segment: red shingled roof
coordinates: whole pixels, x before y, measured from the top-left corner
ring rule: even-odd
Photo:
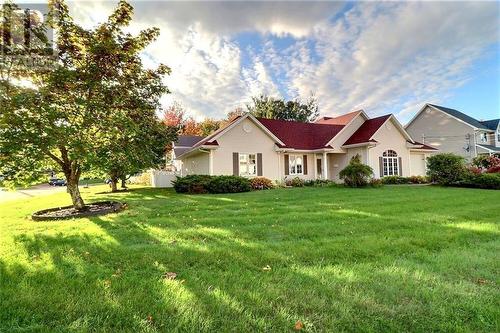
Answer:
[[[323,117],[315,121],[315,123],[321,124],[340,125],[346,125],[355,117],[363,111],[360,110],[358,111],[351,112],[337,117]]]
[[[416,141],[413,141],[415,142],[411,144],[417,145],[421,145],[422,147],[415,148],[411,148],[411,149],[415,149],[432,150],[438,150],[438,149],[429,145],[424,144]]]
[[[359,143],[375,142],[375,140],[370,140],[375,133],[385,122],[391,115],[385,115],[380,117],[370,119],[365,121],[358,129],[343,145],[361,144]]]
[[[342,125],[332,125],[313,123],[308,123],[261,118],[257,118],[259,122],[263,125],[286,145],[285,147],[299,149],[309,150],[325,148],[326,144],[335,136],[337,135],[344,126]]]

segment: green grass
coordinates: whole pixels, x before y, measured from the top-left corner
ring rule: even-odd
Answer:
[[[499,237],[500,191],[430,187],[386,187],[379,189],[307,188],[284,189],[228,195],[177,195],[169,190],[136,187],[130,193],[100,194],[107,186],[97,186],[81,190],[88,201],[112,199],[128,202],[129,209],[117,215],[59,222],[32,222],[28,215],[36,210],[70,203],[66,193],[0,204],[0,332],[31,331],[158,331],[281,332],[292,331],[296,321],[301,320],[307,332],[362,331],[396,332],[467,331],[493,332],[499,330],[500,304],[500,241]],[[177,272],[176,280],[166,280],[161,277],[166,272]],[[262,269],[269,264],[271,270]]]

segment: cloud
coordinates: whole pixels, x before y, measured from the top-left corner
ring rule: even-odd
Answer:
[[[194,117],[222,117],[228,111],[249,101],[250,97],[263,93],[293,98],[297,97],[306,98],[312,91],[319,101],[322,114],[338,114],[362,107],[372,115],[394,112],[404,121],[425,102],[440,102],[449,97],[453,89],[467,82],[473,75],[470,68],[485,54],[485,50],[499,41],[498,23],[498,4],[485,2],[363,2],[354,4],[346,11],[342,2],[147,2],[134,3],[136,15],[131,30],[136,32],[147,27],[156,26],[161,30],[160,38],[145,51],[144,60],[149,67],[163,62],[172,68],[172,75],[165,80],[172,93],[163,99],[166,105],[174,99],[180,101]],[[111,2],[76,2],[71,4],[71,9],[77,20],[88,27],[104,21],[115,4]],[[239,34],[248,32],[262,36],[252,39],[246,46],[239,43]]]

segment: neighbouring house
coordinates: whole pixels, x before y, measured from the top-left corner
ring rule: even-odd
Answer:
[[[480,121],[457,110],[427,103],[419,111],[409,123],[405,127],[406,131],[414,138],[419,141],[437,148],[442,152],[458,154],[470,161],[475,157],[482,154],[490,154],[500,153],[500,130],[499,125],[500,119],[484,121]]]
[[[248,113],[235,119],[223,128],[204,138],[180,137],[173,145],[173,155],[181,175],[198,174],[221,175],[236,175],[248,177],[263,176],[275,180],[298,177],[305,179],[328,179],[338,181],[340,172],[356,154],[360,155],[364,163],[373,167],[375,178],[392,175],[410,176],[415,175],[424,175],[426,171],[426,157],[437,149],[430,146],[414,141],[392,114],[370,119],[364,111],[360,110],[337,117],[324,117],[312,123],[257,118]]]

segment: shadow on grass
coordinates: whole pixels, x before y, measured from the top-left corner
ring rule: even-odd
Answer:
[[[169,191],[139,189],[123,197],[131,210],[109,217],[96,217],[89,220],[100,230],[90,233],[17,235],[14,240],[26,250],[26,258],[16,263],[6,263],[0,258],[0,273],[3,280],[1,321],[6,328],[47,329],[156,331],[291,331],[296,320],[301,320],[308,331],[415,331],[469,329],[486,331],[494,328],[498,291],[495,286],[494,268],[477,272],[476,264],[491,268],[495,261],[494,242],[499,235],[489,230],[455,228],[453,219],[442,213],[429,216],[417,210],[405,220],[386,214],[390,209],[377,206],[361,209],[340,199],[335,203],[326,195],[306,206],[302,201],[304,193],[279,191],[266,193],[267,200],[261,201],[258,193],[223,196],[178,196]],[[166,280],[161,277],[166,272],[177,272],[176,280]],[[480,285],[476,283],[478,276],[487,281]],[[121,193],[108,196],[117,200]],[[426,219],[415,227],[420,218]],[[468,262],[461,262],[466,254]]]

